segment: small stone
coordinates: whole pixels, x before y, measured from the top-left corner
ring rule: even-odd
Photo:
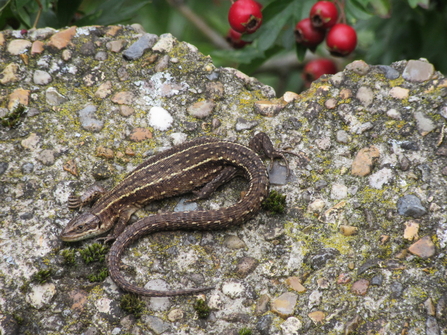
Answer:
[[[421,112],[415,112],[414,114],[414,118],[416,119],[418,130],[422,136],[426,135],[435,129],[436,129],[436,124],[423,113]]]
[[[120,105],[119,107],[119,111],[120,115],[125,116],[123,117],[128,117],[133,114],[134,114],[134,108],[130,106],[124,105]]]
[[[346,284],[350,283],[352,280],[351,276],[349,274],[345,273],[340,273],[337,279],[337,284],[345,285]]]
[[[52,80],[52,79],[51,75],[47,72],[46,71],[36,70],[35,72],[34,70],[33,80],[35,84],[40,85],[45,85],[49,84]]]
[[[407,99],[409,95],[409,89],[404,88],[396,86],[396,87],[391,88],[389,93],[391,97],[398,99]]]
[[[28,174],[33,172],[34,168],[34,164],[32,163],[26,163],[22,165],[21,170],[23,174]],[[0,175],[1,175],[7,170],[3,170],[2,166],[3,162],[0,162]],[[9,163],[5,163],[7,164]],[[6,166],[7,169],[7,165]]]
[[[325,103],[325,107],[328,109],[334,109],[337,105],[337,100],[335,98],[332,98],[328,99]]]
[[[299,277],[288,277],[285,282],[290,288],[298,292],[298,293],[302,293],[306,292],[306,288],[302,285],[300,280]]]
[[[106,81],[99,86],[95,93],[95,97],[102,99],[103,99],[109,96],[112,92],[112,85],[111,81]]]
[[[77,177],[78,175],[79,177],[77,166],[74,160],[67,160],[63,165],[63,170],[68,172]]]
[[[25,298],[26,302],[38,310],[45,307],[49,307],[53,298],[57,292],[56,287],[53,283],[45,283],[47,284],[32,286],[27,290],[27,294]]]
[[[134,93],[126,91],[122,91],[113,95],[113,96],[111,99],[112,102],[122,105],[122,104],[131,105],[133,102],[135,98]]]
[[[424,302],[424,306],[426,310],[427,315],[434,316],[436,315],[436,309],[432,299],[430,297]]]
[[[320,305],[323,294],[322,292],[318,290],[315,290],[311,292],[308,298],[308,306],[310,310],[312,307]]]
[[[356,60],[346,65],[345,69],[351,71],[352,71],[360,75],[365,75],[369,72],[370,68],[370,64],[369,66],[365,61],[361,60]]]
[[[402,284],[399,282],[392,282],[390,286],[391,296],[392,299],[396,299],[401,297],[403,293],[404,288]]]
[[[354,282],[351,288],[351,292],[357,295],[366,295],[370,282],[366,279],[361,279],[355,282]]]
[[[257,113],[264,116],[271,117],[278,115],[279,112],[284,108],[283,104],[270,101],[266,101],[262,100],[263,101],[256,101],[254,104],[254,108]]]
[[[50,166],[54,164],[54,161],[55,159],[53,150],[46,149],[42,151],[37,158],[38,161],[47,166]]]
[[[344,88],[340,90],[340,95],[339,93],[340,98],[344,100],[344,99],[348,99],[352,97],[352,92],[351,90],[347,88]]]
[[[150,130],[146,128],[138,127],[132,130],[130,135],[129,136],[129,140],[133,141],[134,142],[139,142],[143,141],[147,139],[151,139],[152,138],[152,134]]]
[[[228,248],[234,250],[244,248],[246,247],[246,245],[238,236],[234,235],[226,235],[224,241],[224,245]]]
[[[433,256],[435,254],[436,250],[435,246],[430,237],[431,236],[425,236],[410,246],[408,249],[411,253],[421,258],[426,259]]]
[[[396,79],[400,77],[400,73],[395,69],[390,66],[386,65],[377,65],[377,69],[378,68],[384,73],[386,78],[392,80]]]
[[[273,321],[273,315],[269,314],[267,314],[260,317],[258,322],[256,324],[256,329],[260,334],[261,335],[268,335],[272,334],[270,330],[270,327]]]
[[[60,105],[68,101],[68,98],[67,98],[61,94],[53,87],[50,87],[45,91],[46,95],[46,101],[49,105],[56,106]]]
[[[345,236],[349,236],[356,235],[358,232],[358,228],[353,226],[345,225],[340,225],[339,228],[341,233]]]
[[[326,264],[329,261],[336,258],[340,253],[337,249],[333,248],[323,248],[319,250],[314,254],[307,257],[308,259],[307,261],[314,270],[317,270],[323,268]]]
[[[141,317],[141,321],[152,331],[157,335],[165,333],[171,329],[171,325],[170,324],[155,316],[145,314]]]
[[[64,30],[58,32],[51,36],[50,40],[47,45],[50,47],[54,47],[60,50],[64,48],[69,44],[76,33],[76,27],[74,26]]]
[[[315,142],[318,148],[321,150],[325,151],[330,149],[331,147],[331,141],[330,137],[326,137],[324,138],[323,138],[315,140]]]
[[[302,323],[298,318],[294,317],[289,317],[282,323],[280,327],[281,327],[282,335],[294,335],[299,334],[299,331],[302,327]]]
[[[325,204],[324,200],[320,199],[317,199],[308,205],[307,210],[308,213],[321,213],[323,210],[326,204]]]
[[[422,82],[431,79],[434,73],[434,66],[426,61],[416,60],[409,60],[401,76],[406,80],[413,82]]]
[[[362,320],[362,318],[358,315],[356,315],[356,316],[346,323],[344,329],[344,335],[346,335],[355,334]]]
[[[252,257],[243,257],[238,260],[238,263],[236,267],[236,272],[239,277],[244,278],[255,270],[259,263],[259,261]]]
[[[238,282],[227,282],[222,285],[222,292],[227,296],[233,299],[240,298],[245,291],[244,285]]]
[[[300,98],[300,95],[294,92],[286,91],[288,92],[285,92],[282,98],[286,103],[288,103],[294,100],[296,100]]]
[[[180,309],[174,309],[169,312],[167,318],[168,316],[169,321],[174,322],[178,321],[182,319],[183,319],[184,315],[183,311]]]
[[[372,147],[367,147],[360,150],[356,156],[352,164],[352,172],[351,170],[352,175],[359,176],[363,177],[371,173],[374,162],[380,157],[380,151],[374,146],[370,146]]]
[[[270,297],[266,294],[263,294],[259,299],[256,304],[255,311],[255,315],[261,315],[265,313],[269,310]]]
[[[112,149],[101,146],[100,146],[96,148],[96,156],[101,157],[105,157],[103,158],[111,159],[115,157],[114,153]]]
[[[4,85],[15,82],[19,81],[20,79],[19,74],[18,76],[19,65],[15,63],[9,63],[3,70],[0,75],[0,83]]]
[[[203,119],[209,116],[212,112],[215,106],[215,102],[208,100],[202,100],[204,101],[200,101],[193,104],[187,108],[187,112],[192,116],[201,119]]]
[[[284,293],[278,297],[272,300],[271,305],[271,311],[279,315],[280,317],[285,318],[289,317],[289,316],[293,315],[295,306],[297,302],[298,296],[295,294],[291,292],[287,292],[285,293]]]
[[[148,115],[148,119],[149,125],[156,129],[161,131],[165,131],[167,130],[171,127],[174,120],[170,113],[168,111],[161,107],[152,107],[149,112]]]
[[[384,279],[383,275],[378,275],[374,276],[371,280],[371,285],[377,286],[381,286],[383,282],[383,278]]]
[[[123,40],[116,40],[106,43],[106,48],[112,52],[116,53],[121,52],[126,45],[127,45],[127,41]]]
[[[361,86],[358,90],[356,96],[365,107],[367,107],[372,104],[374,97],[374,93],[371,88],[363,86]]]
[[[44,46],[45,44],[41,41],[34,41],[31,48],[31,55],[37,54],[41,54],[44,50]]]
[[[419,223],[418,223],[415,221],[412,220],[405,223],[405,225],[406,227],[404,231],[404,238],[410,241],[412,241],[418,239]]]
[[[438,322],[436,318],[432,316],[428,316],[426,322],[426,324],[425,335],[441,335],[441,331],[439,327]]]
[[[135,60],[139,58],[143,55],[145,51],[153,47],[156,42],[158,38],[158,36],[154,34],[151,34],[145,33],[134,43],[126,50],[123,53],[123,57],[127,60]]]
[[[248,130],[252,129],[258,125],[258,121],[254,120],[253,121],[249,121],[243,118],[237,118],[237,122],[235,126],[235,130],[239,132],[239,131]]]
[[[100,131],[103,127],[104,126],[104,122],[97,119],[94,116],[97,110],[96,106],[92,105],[88,105],[83,109],[79,111],[78,111],[81,124],[82,128],[89,131],[96,132]]]
[[[414,195],[410,194],[402,197],[397,201],[397,206],[398,214],[404,216],[410,216],[415,218],[419,218],[427,213],[427,210],[423,207],[421,202],[419,198]]]
[[[338,130],[336,134],[336,138],[337,142],[346,144],[352,141],[349,135],[346,131],[342,130]]]
[[[28,51],[26,50],[32,46],[32,44],[30,41],[21,39],[15,39],[17,40],[12,40],[8,45],[7,50],[10,54],[15,55],[19,55],[24,53]]]
[[[9,96],[8,108],[9,110],[13,110],[20,104],[26,106],[28,106],[29,102],[29,98],[30,92],[31,91],[20,88],[16,88]]]
[[[389,109],[387,112],[387,116],[395,120],[401,120],[402,118],[401,114],[395,109]]]
[[[394,176],[393,171],[392,169],[388,168],[384,168],[380,170],[369,176],[369,183],[372,188],[378,189],[382,189],[383,185],[390,184]]]
[[[341,184],[333,184],[332,186],[330,198],[340,200],[346,198],[348,194],[348,189],[345,185]]]
[[[32,151],[38,148],[38,143],[40,142],[41,138],[35,133],[31,133],[27,138],[21,141],[21,146]]]
[[[108,55],[107,52],[103,51],[98,51],[95,55],[95,57],[94,55],[95,60],[102,61],[104,61],[108,59]]]
[[[325,318],[325,316],[324,312],[320,311],[316,311],[308,313],[309,318],[316,324],[322,324]]]
[[[174,46],[176,41],[177,41],[173,35],[169,33],[165,33],[165,34],[160,35],[160,39],[158,41],[152,48],[152,50],[158,52],[163,53],[167,53],[171,51]]]

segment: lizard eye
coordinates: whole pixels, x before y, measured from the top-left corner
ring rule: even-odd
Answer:
[[[76,229],[79,230],[83,230],[83,225],[78,225]]]

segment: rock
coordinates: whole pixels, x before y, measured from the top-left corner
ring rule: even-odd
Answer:
[[[48,104],[54,106],[58,106],[68,101],[68,99],[57,91],[54,87],[49,87],[46,91],[46,100]]]
[[[103,127],[104,126],[104,122],[99,120],[94,117],[94,115],[96,112],[96,106],[92,105],[88,105],[83,109],[79,111],[78,111],[81,124],[81,125],[84,129],[89,131],[96,132],[100,131]]]
[[[434,75],[434,69],[433,65],[425,61],[415,60],[409,60],[401,76],[406,80],[413,82],[421,82],[429,80]]]
[[[363,177],[371,173],[374,162],[380,157],[380,151],[374,146],[370,146],[372,147],[367,147],[360,150],[357,154],[352,164],[352,172],[351,170],[352,175]]]
[[[415,255],[424,259],[431,257],[435,254],[436,250],[435,246],[430,237],[431,236],[426,236],[411,245],[408,249],[411,253]]]
[[[135,60],[139,58],[143,55],[145,51],[153,47],[157,40],[158,40],[158,36],[157,35],[145,33],[135,42],[127,49],[123,52],[123,57],[127,60]]]
[[[421,202],[419,198],[414,195],[411,194],[400,197],[397,203],[397,208],[399,215],[406,216],[410,216],[415,218],[419,218],[427,213],[427,210],[423,207]]]
[[[357,295],[362,295],[360,296],[366,295],[370,282],[366,279],[361,279],[355,282],[354,282],[351,288],[351,292]]]
[[[289,316],[293,315],[295,306],[297,301],[298,297],[296,294],[289,292],[285,292],[287,293],[284,293],[278,297],[272,300],[271,305],[271,311],[279,315],[280,317],[285,318],[289,317]]]
[[[165,131],[172,127],[173,119],[171,115],[168,111],[161,107],[152,107],[148,113],[148,117],[149,125],[158,130]]]
[[[215,104],[213,101],[203,100],[205,101],[200,101],[193,104],[187,108],[187,110],[190,115],[200,119],[203,119],[207,117],[212,113],[215,106]]]

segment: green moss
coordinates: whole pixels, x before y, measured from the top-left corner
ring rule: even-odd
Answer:
[[[144,305],[145,306],[143,302],[137,295],[128,293],[130,294],[125,294],[121,297],[120,302],[120,308],[127,312],[134,315],[136,318],[140,318],[144,309]]]
[[[60,252],[60,253],[63,258],[63,264],[66,265],[71,266],[75,264],[75,251],[72,249],[65,249]]]
[[[105,260],[105,255],[106,255],[108,251],[108,247],[104,245],[98,243],[94,243],[90,245],[89,245],[80,251],[81,256],[86,264],[88,264],[92,262],[104,262]]]
[[[238,335],[250,335],[252,334],[252,330],[248,328],[244,327],[245,328],[240,329],[238,333]]]
[[[0,119],[0,124],[5,127],[13,128],[19,125],[21,118],[23,115],[25,111],[25,107],[23,105],[19,104],[14,110],[5,116],[1,118]]]
[[[91,282],[101,282],[107,278],[108,274],[108,270],[107,268],[103,268],[98,274],[91,274],[87,276],[87,279]]]
[[[42,284],[46,283],[50,278],[53,273],[53,269],[51,268],[44,270],[40,270],[31,277],[32,281]]]
[[[269,196],[263,201],[262,206],[262,208],[272,214],[280,214],[284,213],[286,205],[286,195],[283,195],[278,192],[274,190],[271,190]]]
[[[203,319],[208,317],[210,313],[210,308],[203,299],[197,299],[193,306],[197,313],[198,317]]]

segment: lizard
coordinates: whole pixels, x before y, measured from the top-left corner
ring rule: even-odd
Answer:
[[[98,236],[113,230],[104,241],[114,241],[107,256],[107,262],[109,273],[114,282],[125,291],[147,296],[173,296],[197,293],[212,289],[212,287],[195,288],[166,291],[148,290],[128,282],[119,269],[121,257],[128,246],[141,237],[152,232],[171,230],[213,230],[222,229],[245,222],[259,212],[263,200],[268,196],[269,182],[267,170],[260,157],[284,159],[289,174],[288,164],[283,154],[285,151],[275,150],[269,137],[263,132],[254,135],[248,146],[211,137],[202,137],[176,146],[152,156],[132,171],[109,192],[95,185],[82,196],[69,198],[69,208],[81,207],[98,198],[90,210],[73,218],[59,236],[62,241],[72,242]],[[152,201],[191,192],[196,193],[192,201],[208,198],[218,187],[237,175],[243,175],[249,182],[248,191],[238,202],[228,207],[214,210],[204,210],[162,213],[145,217],[126,227],[131,215],[140,208]]]

